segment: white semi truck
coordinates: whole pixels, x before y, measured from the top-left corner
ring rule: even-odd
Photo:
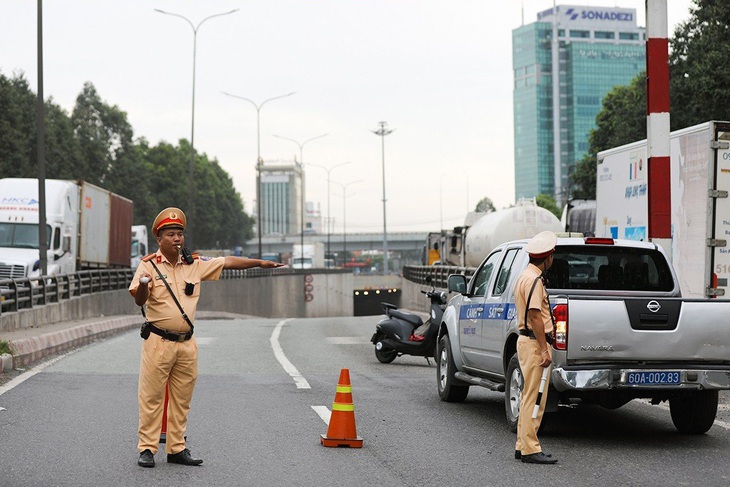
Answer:
[[[148,254],[149,247],[147,227],[144,225],[134,225],[131,229],[132,233],[131,254],[131,260],[130,264],[131,268],[136,269],[144,256]]]
[[[47,275],[65,274],[88,268],[130,267],[132,201],[86,182],[47,179],[45,185],[47,240]],[[40,275],[39,236],[39,200],[37,179],[6,178],[0,180],[0,279],[36,277]]]
[[[294,244],[292,249],[291,266],[295,269],[325,268],[325,250],[323,242],[313,242],[315,243],[300,245],[302,244]]]
[[[671,240],[670,259],[677,273],[683,297],[729,297],[727,291],[730,274],[730,247],[726,244],[730,233],[730,200],[727,195],[730,188],[730,122],[712,121],[673,132],[670,137],[671,196]],[[599,236],[633,240],[648,240],[648,173],[646,139],[602,152],[598,153],[595,234]]]

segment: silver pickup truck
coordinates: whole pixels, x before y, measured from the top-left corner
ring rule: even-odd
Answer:
[[[648,398],[655,404],[668,400],[673,424],[682,433],[703,434],[711,427],[716,416],[719,390],[730,389],[730,301],[682,299],[676,276],[663,250],[652,243],[596,238],[558,238],[553,264],[545,276],[556,323],[556,329],[547,412],[555,411],[559,405],[595,403],[611,409],[620,407],[633,399]],[[504,243],[488,255],[469,281],[462,275],[450,275],[448,281],[449,291],[456,292],[443,315],[437,346],[437,387],[441,399],[450,402],[464,401],[471,384],[505,392],[505,411],[509,427],[515,432],[523,381],[516,354],[517,330],[515,302],[513,294],[514,281],[530,261],[523,240]]]

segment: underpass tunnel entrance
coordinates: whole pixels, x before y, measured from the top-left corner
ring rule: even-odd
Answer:
[[[380,288],[376,289],[357,289],[353,291],[353,308],[354,316],[365,316],[380,315],[384,314],[381,304],[383,302],[389,303],[399,307],[401,306],[401,300],[402,290],[397,288]]]

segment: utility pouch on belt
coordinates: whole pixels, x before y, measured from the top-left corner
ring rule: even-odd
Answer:
[[[144,322],[142,326],[140,331],[140,335],[142,339],[146,340],[149,337],[150,333],[150,325],[148,322]]]

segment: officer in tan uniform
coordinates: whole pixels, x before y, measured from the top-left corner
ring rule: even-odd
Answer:
[[[137,269],[129,288],[137,306],[147,305],[147,323],[144,328],[138,391],[139,411],[138,450],[140,454],[138,465],[145,467],[155,467],[154,456],[159,447],[165,390],[167,383],[169,400],[166,440],[167,462],[188,465],[199,465],[204,461],[192,457],[185,444],[184,437],[188,414],[198,371],[198,346],[192,330],[202,281],[219,279],[222,269],[270,268],[279,267],[284,264],[268,261],[231,256],[214,258],[198,257],[195,253],[183,260],[185,215],[179,208],[164,209],[155,219],[152,228],[159,247],[158,251],[145,257]],[[186,320],[172,295],[171,290],[187,316]],[[164,281],[171,287],[169,291]]]
[[[557,237],[552,231],[544,231],[532,238],[524,249],[530,255],[530,263],[517,279],[514,291],[520,336],[517,342],[517,353],[524,381],[521,397],[518,421],[515,457],[525,463],[553,464],[558,461],[543,452],[537,436],[546,403],[549,378],[544,387],[540,408],[536,419],[532,419],[532,412],[536,403],[543,370],[551,365],[551,348],[553,328],[553,319],[547,293],[541,276],[552,264]]]

